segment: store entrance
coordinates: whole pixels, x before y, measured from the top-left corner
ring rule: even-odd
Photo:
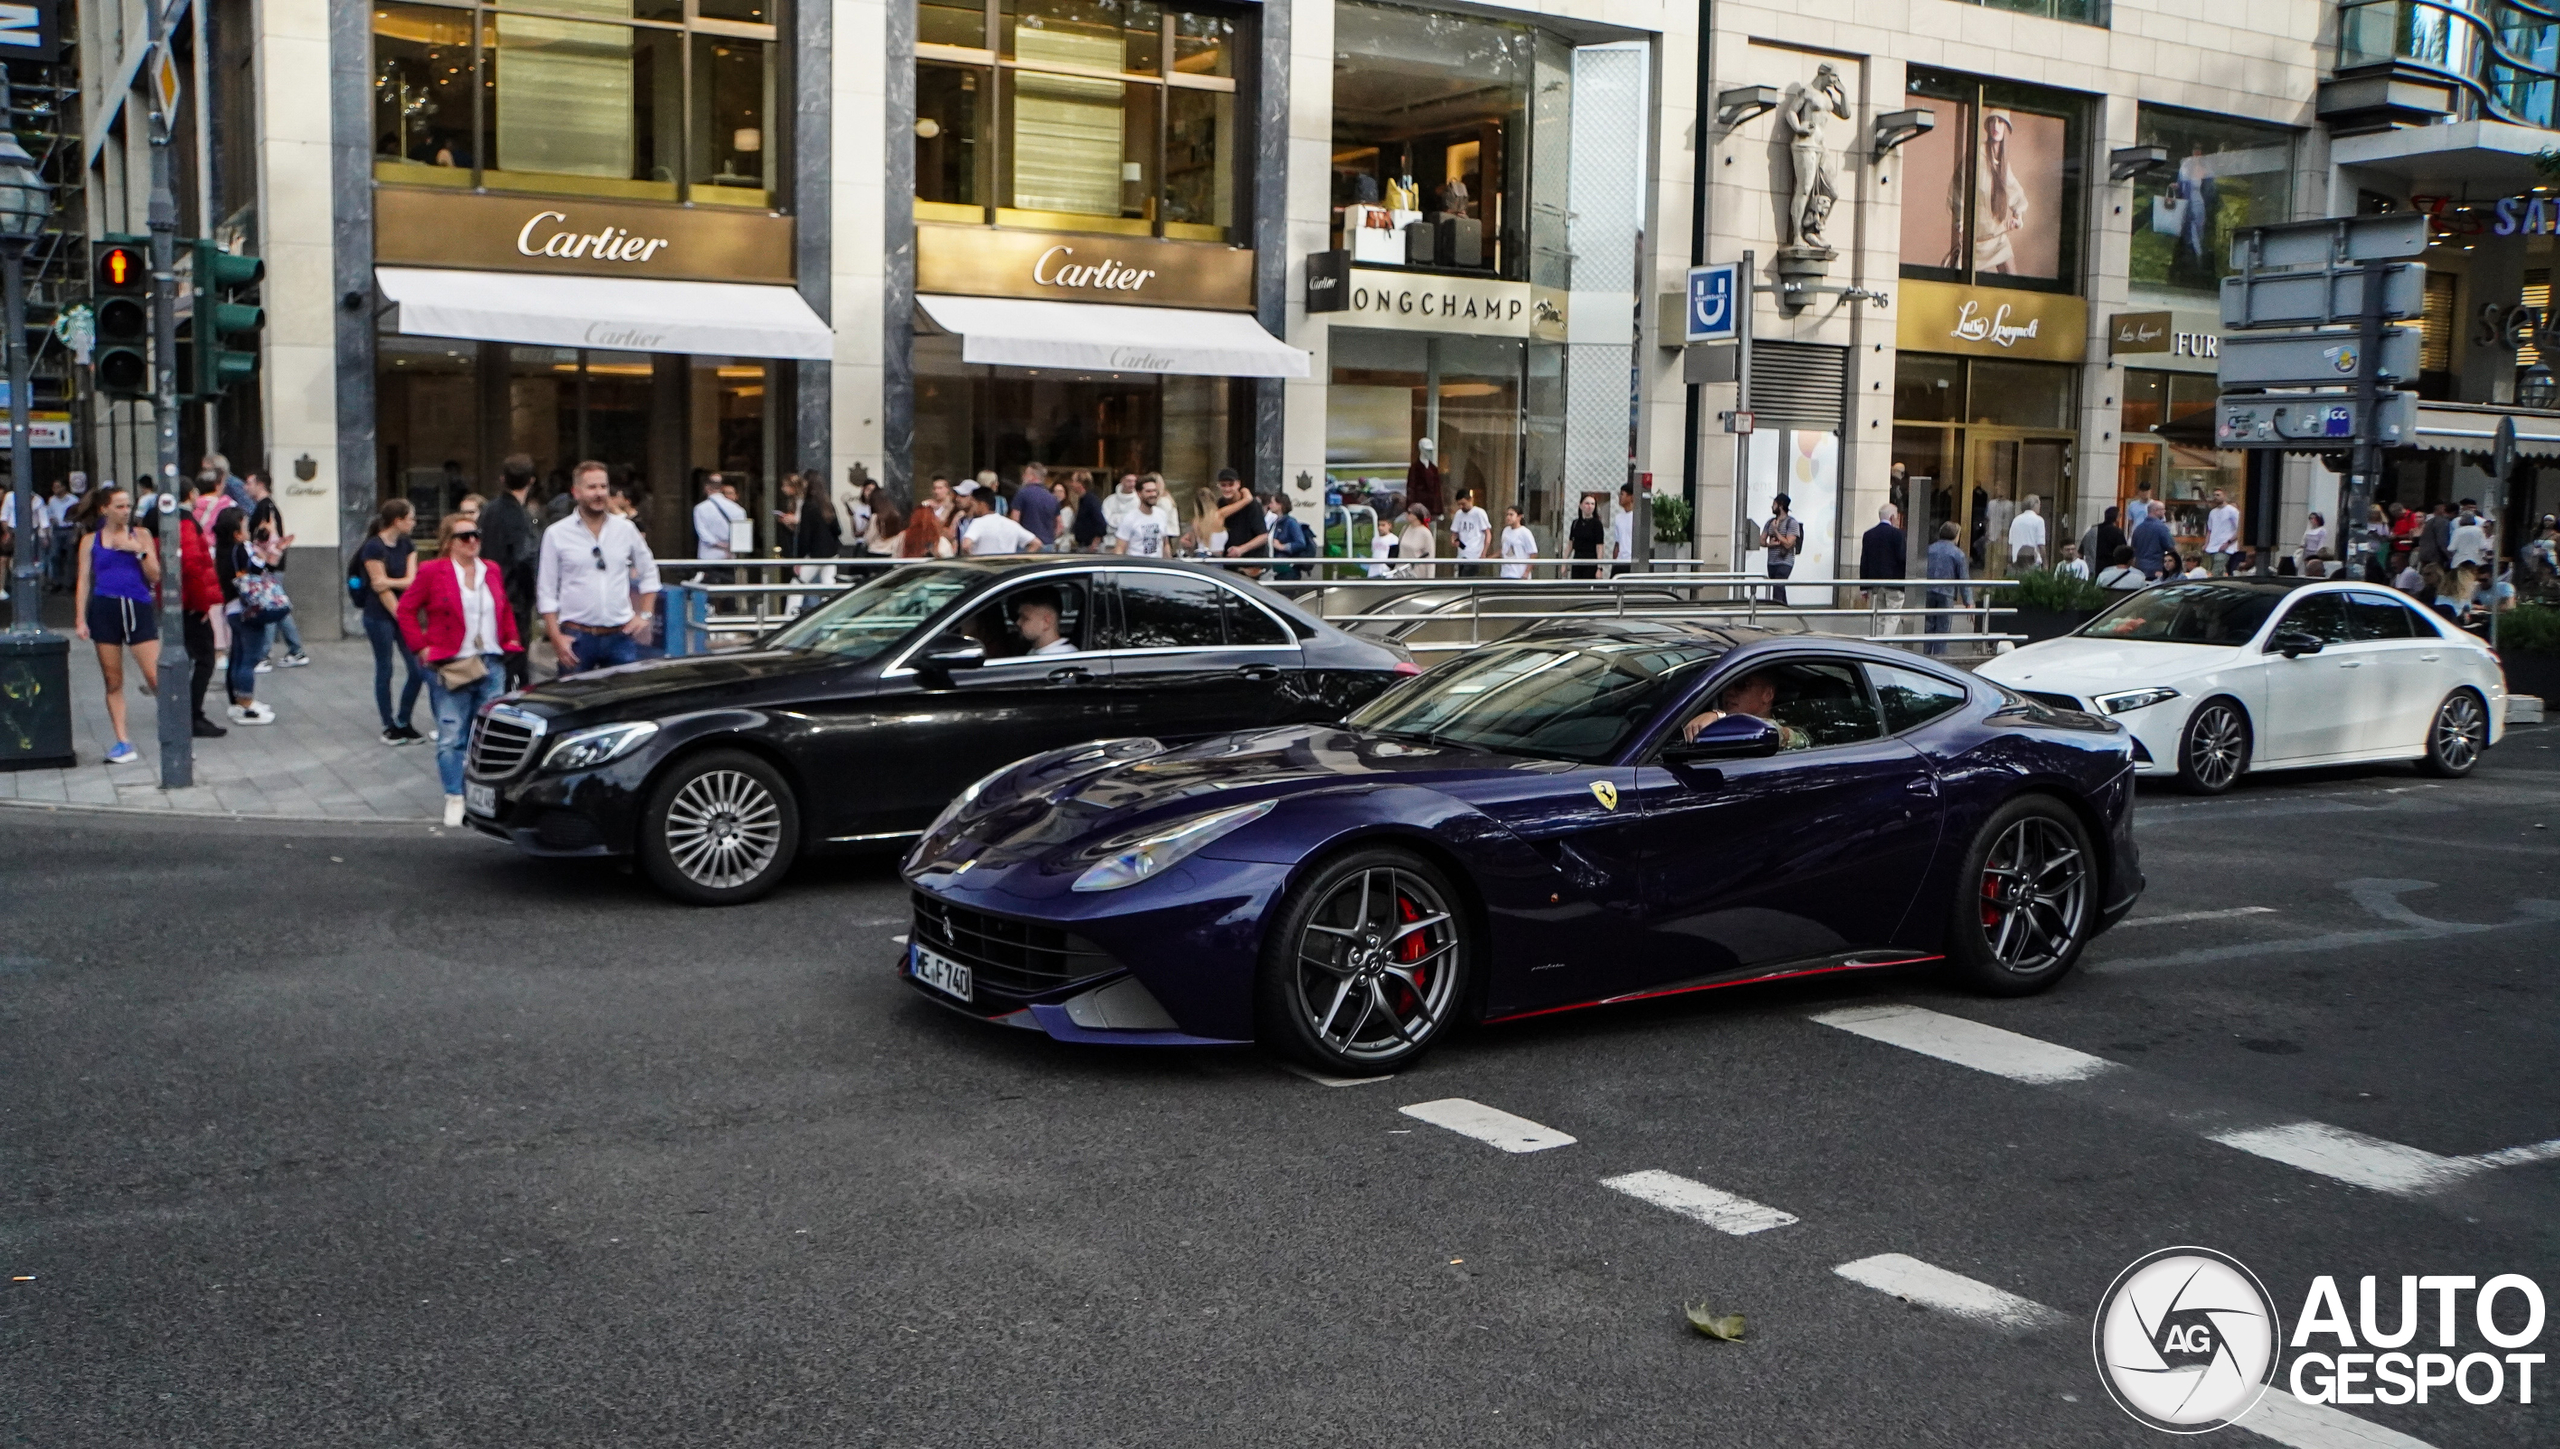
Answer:
[[[2046,542],[2037,548],[2033,566],[2049,567],[2057,557],[2061,542],[2063,505],[2071,495],[2072,439],[1972,430],[1967,430],[1971,453],[1960,528],[1976,578],[2002,578],[2027,565],[2010,544],[2016,519],[2032,499],[2044,521]]]

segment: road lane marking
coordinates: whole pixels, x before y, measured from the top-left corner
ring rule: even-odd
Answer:
[[[2531,1165],[2560,1159],[2560,1137],[2546,1141],[2480,1154],[2475,1160],[2493,1168]]]
[[[2116,972],[2308,953],[2326,954],[2364,946],[2424,941],[2442,937],[2544,925],[2560,920],[2560,902],[2528,898],[2513,902],[2514,917],[2508,921],[2483,923],[2446,921],[2422,915],[2400,898],[2407,893],[2434,888],[2434,883],[2416,880],[2359,878],[2337,884],[2355,903],[2390,925],[2272,941],[2230,943],[2147,957],[2092,959],[2080,969],[2093,972]]]
[[[1969,1020],[1902,1004],[1884,1004],[1841,1009],[1814,1015],[1812,1021],[1945,1061],[2025,1083],[2043,1085],[2080,1080],[2122,1068],[2112,1061]]]
[[[1509,1153],[1528,1153],[1575,1144],[1575,1138],[1532,1121],[1464,1098],[1449,1098],[1400,1107],[1400,1113],[1486,1143]]]
[[[2254,1407],[2237,1421],[2235,1426],[2294,1449],[2433,1449],[2424,1441],[2325,1406],[2305,1404],[2280,1385],[2271,1386]]]
[[[2049,1307],[1896,1252],[1844,1263],[1833,1270],[1840,1276],[1896,1297],[1991,1326],[2007,1328],[2060,1327],[2067,1317]]]
[[[1665,1171],[1646,1170],[1601,1180],[1602,1185],[1673,1212],[1735,1237],[1798,1223],[1796,1216]]]
[[[2177,924],[2276,913],[2276,908],[2261,906],[2246,906],[2226,909],[2194,911],[2147,917],[2134,917],[2118,922],[2115,929],[2120,930],[2133,927]]]
[[[2403,1196],[2421,1196],[2452,1185],[2485,1167],[2478,1159],[2450,1158],[2315,1121],[2301,1121],[2271,1126],[2211,1133],[2208,1140],[2354,1185]]]
[[[1840,1265],[1834,1271],[1840,1276],[1897,1297],[1993,1327],[2010,1329],[2060,1327],[2072,1322],[2071,1315],[1901,1254],[1885,1254]],[[2295,1449],[2434,1449],[2428,1443],[2324,1405],[2306,1405],[2277,1383],[2236,1423],[2236,1427]]]

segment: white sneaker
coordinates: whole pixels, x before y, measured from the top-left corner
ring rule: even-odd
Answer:
[[[460,827],[464,822],[465,797],[461,795],[446,795],[444,799],[444,809],[443,824],[448,827]]]
[[[235,705],[228,708],[227,715],[234,724],[261,725],[273,723],[276,717],[274,711],[264,704],[254,703],[246,707]]]
[[[313,661],[306,653],[290,653],[280,661],[279,667],[288,669],[308,666]]]
[[[261,660],[254,667],[253,672],[257,674],[265,674],[272,673],[274,669],[273,662],[266,660]]]
[[[214,655],[214,668],[217,673],[226,669],[229,657],[227,650],[217,650]]]

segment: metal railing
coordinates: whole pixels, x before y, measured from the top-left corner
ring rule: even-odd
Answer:
[[[1339,629],[1399,643],[1418,656],[1464,652],[1541,622],[1602,619],[1719,622],[1944,650],[1985,653],[2026,636],[1995,627],[1996,598],[2016,580],[1773,580],[1763,575],[1703,570],[1685,560],[1662,560],[1589,579],[1569,576],[1592,561],[1571,559],[1429,561],[1433,575],[1369,577],[1363,563],[1348,577],[1279,577],[1284,570],[1311,571],[1343,560],[1189,559],[1242,574]],[[661,562],[662,571],[693,575],[668,587],[664,610],[668,653],[682,655],[740,647],[882,570],[935,560],[860,557],[825,560],[677,560]],[[1503,578],[1497,572],[1503,563],[1527,565],[1532,578]],[[1101,562],[1112,556],[1068,553],[1059,558]],[[1931,607],[1931,593],[1950,597]]]

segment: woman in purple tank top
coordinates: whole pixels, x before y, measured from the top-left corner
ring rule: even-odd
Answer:
[[[132,502],[126,491],[106,483],[94,491],[75,518],[84,532],[78,549],[75,608],[76,634],[96,645],[105,687],[107,710],[117,739],[104,758],[110,766],[140,759],[128,736],[123,657],[129,653],[140,670],[147,689],[156,693],[158,655],[155,590],[162,575],[155,541],[148,532],[131,526]]]

